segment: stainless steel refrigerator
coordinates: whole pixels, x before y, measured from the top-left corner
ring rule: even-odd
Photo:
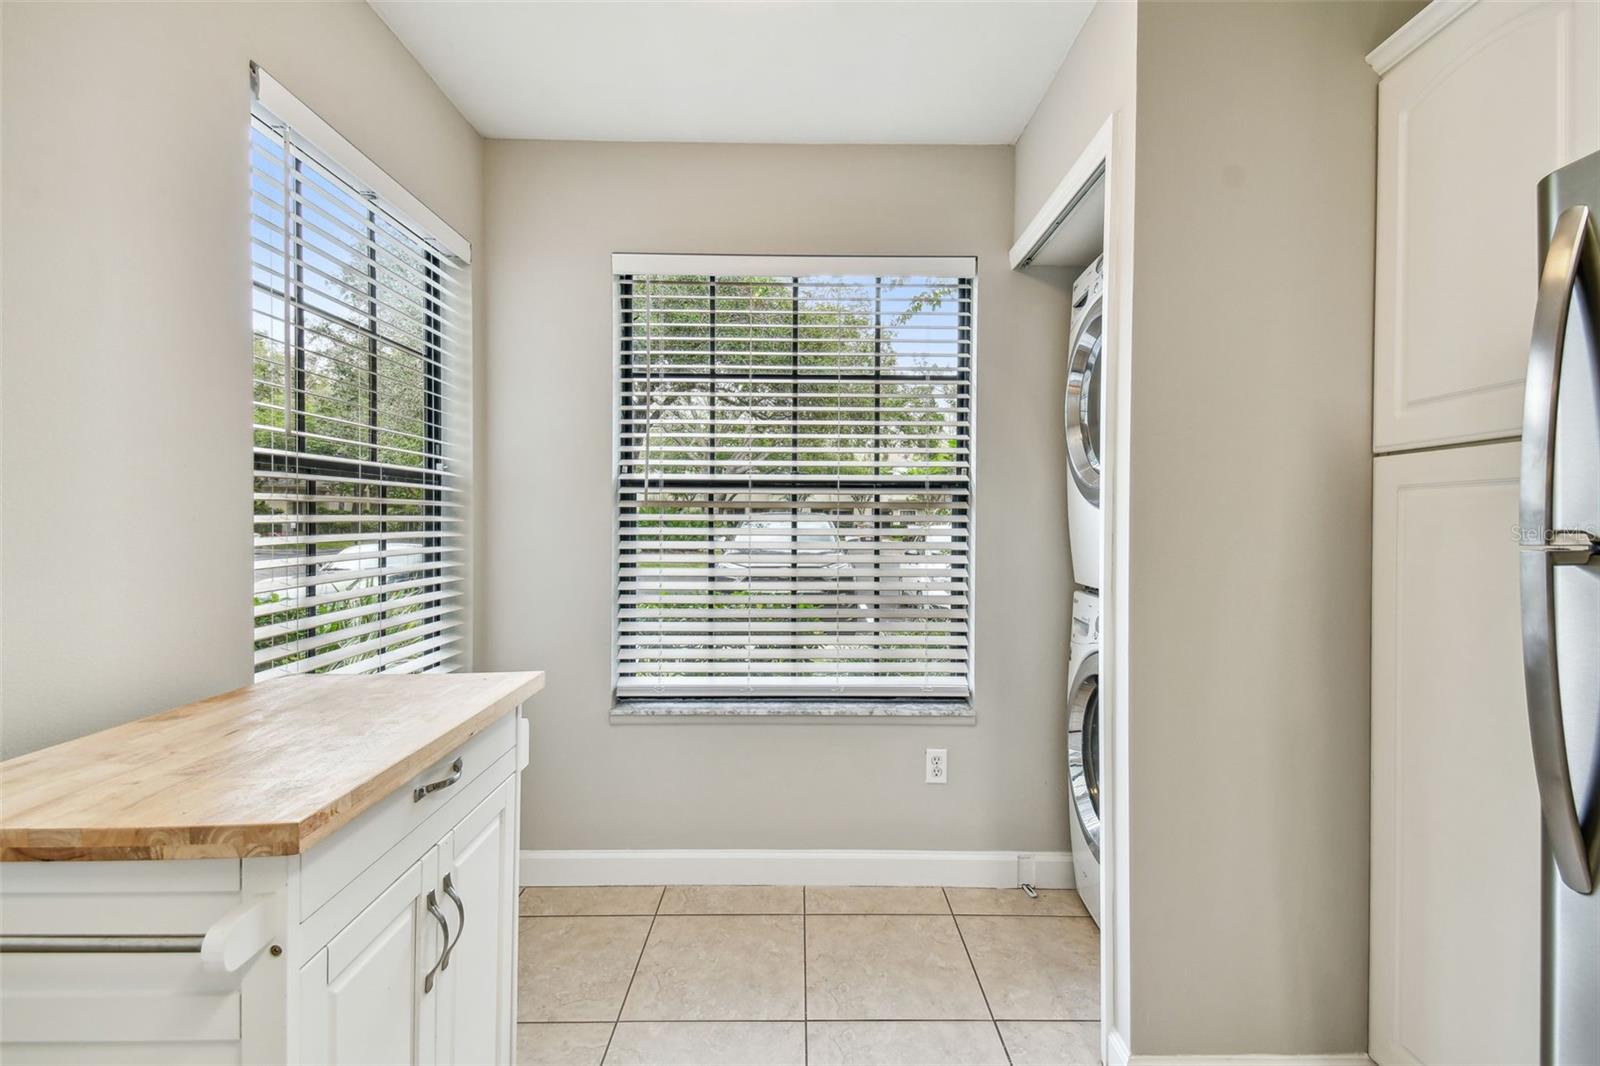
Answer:
[[[1528,712],[1543,822],[1541,1061],[1568,1066],[1600,1064],[1600,734],[1600,152],[1551,173],[1538,187],[1541,269],[1525,391],[1520,493],[1522,624]]]

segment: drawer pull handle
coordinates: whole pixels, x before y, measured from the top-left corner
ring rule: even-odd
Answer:
[[[450,942],[446,949],[440,967],[441,971],[447,969],[449,964],[452,952],[459,943],[465,926],[465,912],[464,903],[456,891],[452,881],[452,874],[446,873],[443,879],[443,891],[455,904],[459,913],[458,924],[454,940]]]
[[[435,976],[442,968],[443,959],[447,951],[450,940],[450,934],[446,918],[438,906],[436,892],[429,890],[426,899],[427,908],[438,923],[442,931],[441,954],[439,958],[425,976],[423,987],[424,994],[431,992],[434,986]]]
[[[450,787],[461,779],[463,771],[463,759],[458,757],[451,765],[451,774],[444,778],[415,788],[413,792],[413,802],[418,802],[431,793]]]

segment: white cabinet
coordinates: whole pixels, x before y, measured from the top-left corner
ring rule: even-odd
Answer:
[[[423,863],[413,865],[302,969],[301,1061],[342,1066],[432,1062],[422,1016],[433,1003],[421,990],[425,959],[437,958],[439,935],[429,927],[429,916],[423,912]]]
[[[511,1062],[514,1039],[517,782],[508,778],[495,789],[338,934],[302,969],[302,1063],[381,1064],[408,1063],[471,1066]]]
[[[1578,0],[1477,4],[1436,1],[1368,58],[1380,72],[1375,313],[1374,450],[1380,452],[1513,436],[1519,432],[1524,369],[1538,272],[1535,184],[1549,172],[1600,147],[1600,5]]]
[[[0,1061],[7,1063],[251,1062],[257,1063],[509,1066],[513,1058],[519,772],[527,763],[526,721],[513,712],[500,718],[301,855],[228,860],[13,863],[0,870],[0,930],[9,938],[94,938],[113,933],[183,942],[158,952],[0,952]]]
[[[1376,458],[1374,465],[1371,946],[1369,1053],[1377,1063],[1531,1063],[1539,1060],[1539,912],[1540,824],[1523,690],[1517,548],[1519,444],[1511,442]]]
[[[511,1062],[514,1030],[517,867],[515,788],[508,781],[454,828],[441,847],[442,884],[453,908],[450,920],[464,919],[457,929],[447,966],[440,975],[438,1062],[443,1066],[466,1066]]]

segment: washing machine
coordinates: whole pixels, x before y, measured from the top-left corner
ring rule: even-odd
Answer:
[[[1069,673],[1067,766],[1072,810],[1070,815],[1071,849],[1077,890],[1096,925],[1100,920],[1101,883],[1100,862],[1101,832],[1100,805],[1101,733],[1098,686],[1098,661],[1100,646],[1100,600],[1097,594],[1079,589],[1073,596]]]
[[[1104,280],[1102,255],[1074,282],[1064,414],[1070,483],[1068,494],[1069,537],[1075,584],[1096,590],[1101,587],[1102,555],[1100,514]]]

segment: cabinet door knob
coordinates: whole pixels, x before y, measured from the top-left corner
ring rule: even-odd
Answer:
[[[440,967],[441,971],[447,969],[449,964],[452,953],[459,942],[464,931],[465,921],[465,910],[463,901],[456,891],[452,881],[452,873],[446,873],[443,879],[443,891],[455,904],[458,910],[458,924],[454,940],[449,943],[445,950]]]
[[[442,963],[447,953],[450,940],[450,933],[445,916],[438,906],[437,894],[430,889],[426,898],[427,908],[441,928],[442,936],[440,957],[425,975],[423,987],[424,994],[431,992],[434,986],[435,975],[442,969]]]

